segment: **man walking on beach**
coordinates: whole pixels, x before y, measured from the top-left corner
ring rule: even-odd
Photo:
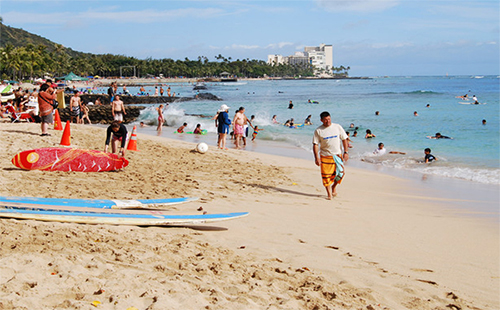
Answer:
[[[348,144],[347,135],[343,128],[338,124],[331,122],[331,117],[329,113],[325,111],[320,114],[321,122],[324,123],[315,130],[313,138],[313,151],[316,165],[321,167],[321,172],[322,178],[327,194],[327,199],[330,200],[337,195],[336,186],[341,183],[344,176],[344,166],[343,162],[348,160]]]

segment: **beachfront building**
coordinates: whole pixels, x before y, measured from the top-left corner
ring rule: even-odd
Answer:
[[[268,55],[268,59],[267,63],[273,65],[285,64],[285,60],[283,56],[281,55],[275,54],[277,55]]]
[[[304,51],[308,56],[310,64],[318,71],[331,72],[333,65],[333,46],[331,45],[322,44],[318,47],[304,47]]]
[[[297,52],[293,55],[289,56],[275,55],[268,55],[268,64],[273,65],[286,64],[293,65],[297,65],[310,64],[314,69],[316,75],[320,75],[325,74],[329,75],[332,74],[333,62],[333,45],[321,44],[317,47],[312,47],[308,46],[304,48],[304,52]]]
[[[306,55],[302,52],[296,52],[294,55],[286,57],[284,57],[286,61],[287,64],[292,65],[305,65],[309,63],[307,55]]]

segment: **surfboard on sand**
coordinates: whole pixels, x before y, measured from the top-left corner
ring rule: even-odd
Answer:
[[[124,158],[120,158],[115,154],[107,153],[95,150],[88,150],[69,148],[55,148],[43,148],[23,151],[19,153],[12,158],[12,162],[16,167],[27,170],[62,171],[96,172],[105,171],[109,171],[121,169],[128,165],[128,161]]]
[[[10,197],[0,196],[0,205],[2,204],[14,206],[50,206],[54,209],[60,207],[79,207],[103,209],[109,209],[148,208],[166,206],[199,200],[198,198],[184,197],[176,198],[154,199],[122,200],[90,199],[76,199],[54,198],[30,197]]]
[[[128,225],[151,226],[169,226],[192,224],[198,224],[229,220],[243,217],[248,215],[248,212],[242,212],[215,214],[176,215],[164,214],[158,211],[151,211],[147,213],[136,214],[128,213],[92,212],[78,211],[63,211],[49,210],[41,208],[29,208],[9,206],[0,206],[0,217],[30,220],[34,220],[64,222],[76,223],[93,224]]]

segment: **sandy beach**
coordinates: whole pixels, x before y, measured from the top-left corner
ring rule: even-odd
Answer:
[[[180,227],[148,227],[92,225],[17,220],[0,218],[0,309],[323,309],[500,309],[500,251],[498,219],[458,211],[449,207],[460,201],[429,193],[407,179],[347,166],[345,179],[338,189],[339,195],[332,201],[326,200],[319,172],[313,161],[235,150],[221,151],[211,146],[206,154],[194,153],[195,144],[142,134],[138,135],[138,152],[128,151],[129,166],[120,171],[101,173],[23,171],[12,165],[11,159],[18,152],[29,149],[58,146],[63,132],[50,130],[51,137],[40,137],[40,125],[0,123],[2,138],[0,153],[0,195],[70,198],[141,199],[181,197],[200,197],[199,201],[169,207],[173,213],[201,213],[200,208],[209,213],[249,211],[249,217],[220,223]],[[71,126],[71,145],[76,148],[104,150],[105,129],[77,124]]]

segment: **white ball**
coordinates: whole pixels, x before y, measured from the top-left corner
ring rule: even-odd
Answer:
[[[205,143],[202,142],[200,143],[196,146],[196,150],[200,153],[204,154],[205,153],[208,151],[208,145]]]

